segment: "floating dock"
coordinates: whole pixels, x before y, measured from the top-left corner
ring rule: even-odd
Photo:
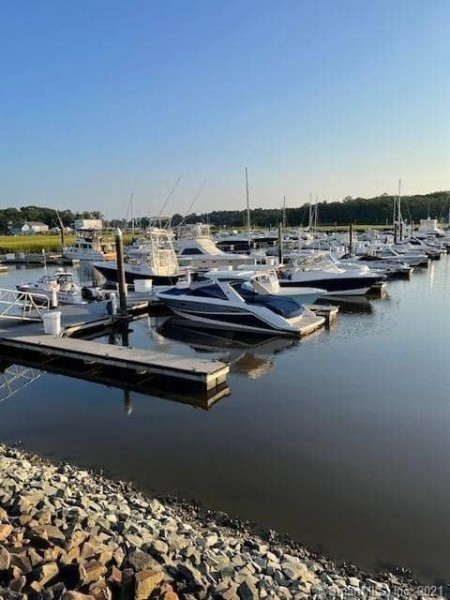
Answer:
[[[8,355],[13,361],[15,357],[39,355],[42,359],[42,366],[45,370],[45,363],[56,358],[74,362],[88,370],[99,365],[114,370],[118,370],[124,375],[139,379],[164,376],[171,379],[182,380],[195,387],[210,390],[222,386],[225,382],[230,368],[222,362],[187,358],[174,355],[135,348],[105,344],[98,342],[44,335],[17,335],[0,338],[0,345],[8,350]]]

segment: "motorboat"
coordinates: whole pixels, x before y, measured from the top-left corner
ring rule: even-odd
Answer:
[[[279,280],[281,287],[316,286],[326,290],[326,296],[331,295],[366,295],[374,285],[382,283],[387,277],[383,274],[355,268],[345,269],[335,264],[326,253],[320,252],[307,256],[299,257],[283,268],[280,272]]]
[[[397,245],[383,244],[378,245],[374,245],[371,249],[371,253],[376,256],[383,259],[387,258],[393,260],[399,260],[407,264],[407,265],[415,267],[428,266],[430,258],[424,253],[416,250],[412,250],[405,248],[401,252],[401,246]]]
[[[43,300],[49,299],[54,305],[63,304],[79,304],[84,302],[82,293],[82,289],[76,282],[73,273],[63,269],[59,269],[51,274],[46,273],[36,281],[15,285],[18,291],[30,293],[37,298],[41,297]]]
[[[89,233],[78,233],[72,246],[64,247],[62,254],[65,259],[84,261],[112,261],[116,259],[116,252],[112,244],[106,241],[96,232],[91,232]]]
[[[156,296],[176,314],[205,327],[243,331],[259,332],[264,334],[276,332],[281,335],[301,336],[310,333],[323,325],[326,319],[316,316],[313,312],[292,298],[257,293],[244,285],[248,282],[240,280],[226,281],[218,278],[212,279],[207,279],[177,285],[167,290],[158,292]]]
[[[187,267],[198,270],[202,270],[214,268],[225,268],[230,265],[235,266],[243,264],[252,264],[255,259],[247,254],[242,254],[225,252],[217,246],[211,235],[210,225],[201,223],[180,226],[177,230],[177,237],[175,245],[178,260],[181,267]]]
[[[242,280],[245,288],[256,293],[266,295],[274,295],[280,297],[294,298],[302,304],[312,304],[320,297],[326,293],[326,289],[305,286],[291,287],[281,287],[275,270],[243,270],[212,270],[204,274],[206,278],[232,281],[235,280]]]
[[[415,268],[408,265],[400,259],[381,258],[372,254],[358,255],[348,255],[348,254],[339,258],[337,264],[345,268],[358,268],[367,267],[373,271],[382,272],[389,278],[409,277]]]
[[[183,276],[174,249],[172,235],[169,229],[153,227],[146,232],[145,238],[137,241],[124,252],[124,271],[126,283],[134,284],[135,280],[151,280],[154,285],[173,285]],[[108,281],[118,283],[118,272],[117,261],[106,262],[100,261],[92,264]]]

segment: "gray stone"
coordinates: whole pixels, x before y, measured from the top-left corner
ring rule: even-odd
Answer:
[[[251,580],[245,580],[238,586],[237,593],[240,599],[241,600],[258,600],[258,592],[254,584]]]

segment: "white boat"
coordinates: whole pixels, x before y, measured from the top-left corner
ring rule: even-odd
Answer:
[[[222,268],[244,264],[252,264],[255,260],[247,254],[238,254],[225,252],[219,249],[211,236],[210,225],[199,223],[182,226],[178,228],[175,246],[180,267],[188,267],[197,270],[203,269]]]
[[[116,259],[116,254],[114,246],[106,241],[96,232],[91,232],[83,234],[78,233],[74,242],[73,246],[65,247],[63,250],[63,257],[70,260],[91,261],[111,261]]]
[[[133,284],[135,280],[151,280],[154,285],[174,285],[182,275],[175,252],[171,232],[164,228],[153,227],[147,231],[145,238],[140,239],[126,249],[124,259],[124,270],[126,283]],[[109,282],[118,282],[118,276],[117,261],[99,261],[92,264]]]
[[[58,269],[53,273],[44,275],[36,281],[16,285],[17,290],[33,294],[37,297],[41,296],[49,299],[54,304],[79,304],[84,302],[81,287],[76,283],[72,273],[63,269]]]
[[[334,264],[326,253],[319,253],[308,256],[299,257],[293,263],[286,265],[280,273],[280,287],[316,286],[326,290],[326,296],[331,295],[363,295],[369,292],[371,287],[384,281],[385,275],[355,268],[345,269]]]
[[[287,335],[299,337],[312,332],[324,324],[324,318],[318,316],[294,299],[264,294],[259,294],[251,290],[245,289],[245,282],[239,281],[222,281],[218,279],[205,279],[194,283],[177,285],[165,291],[158,292],[156,296],[176,314],[190,320],[195,321],[197,326],[203,325],[210,328],[229,329],[237,331],[250,331],[268,334],[275,332],[281,335]]]
[[[244,288],[263,295],[271,295],[288,298],[293,298],[303,304],[312,304],[321,296],[326,294],[326,290],[319,288],[302,286],[294,287],[281,287],[275,270],[213,270],[204,274],[204,277],[211,279],[219,279],[223,281],[243,280],[244,284]]]

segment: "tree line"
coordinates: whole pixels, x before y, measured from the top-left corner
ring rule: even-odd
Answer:
[[[348,197],[339,202],[319,202],[315,207],[319,226],[347,225],[351,223],[362,225],[392,225],[396,196],[384,194],[373,198],[354,198]],[[450,221],[450,191],[440,191],[422,195],[402,196],[401,207],[403,219],[409,223],[418,223],[420,219],[431,217],[446,222]],[[268,209],[258,208],[250,210],[250,219],[252,227],[270,228],[275,227],[281,222],[290,227],[309,226],[310,206],[306,204],[296,208],[276,208]],[[31,206],[17,208],[0,209],[0,232],[4,234],[9,233],[10,227],[28,221],[37,221],[45,223],[51,228],[59,225],[57,213],[54,209]],[[171,223],[175,226],[182,223],[204,222],[216,227],[235,228],[245,227],[247,222],[247,212],[243,210],[215,211],[200,214],[192,213],[186,216],[179,214],[172,215]],[[106,222],[98,211],[88,212],[73,212],[69,210],[63,210],[58,213],[64,227],[71,227],[77,219],[101,218],[106,227],[131,227],[130,221],[116,219]],[[145,229],[150,223],[150,217],[142,217],[135,225]]]

